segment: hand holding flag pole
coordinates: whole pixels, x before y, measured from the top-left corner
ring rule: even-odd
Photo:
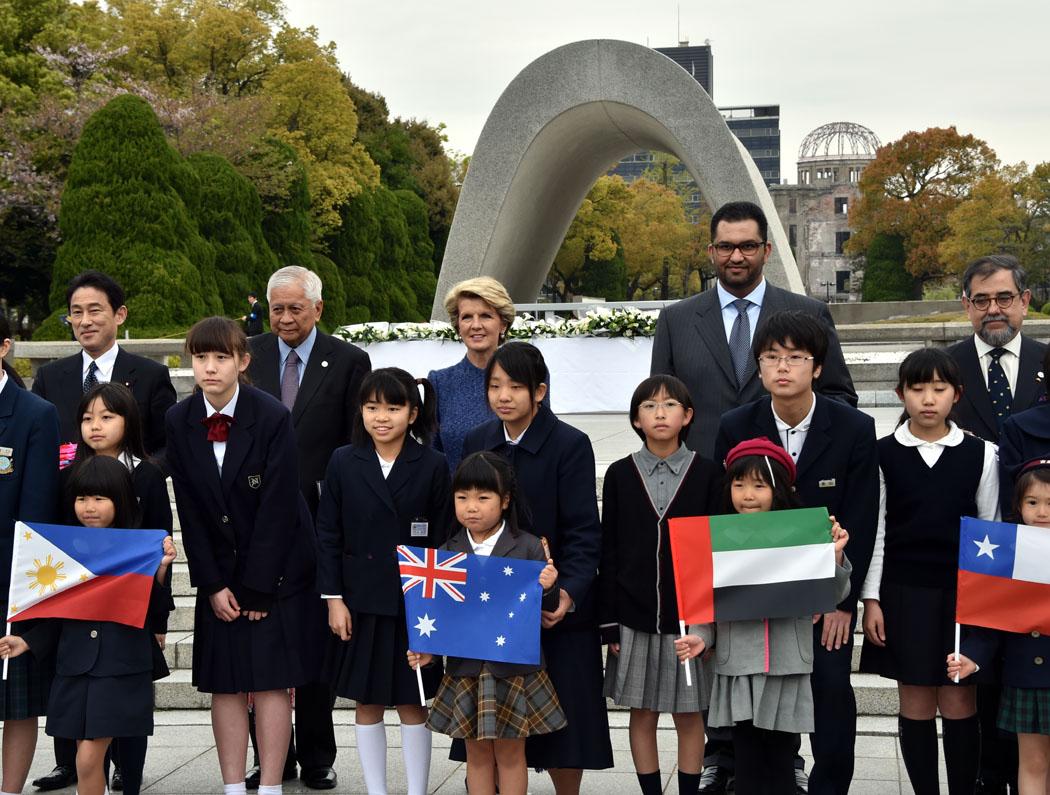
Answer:
[[[685,668],[686,685],[692,688],[691,671],[688,659],[682,660],[682,664]],[[681,638],[684,639],[686,635],[686,626],[684,620],[680,619],[679,621]]]
[[[420,699],[420,705],[425,708],[427,706],[421,672],[421,665],[417,662],[414,667],[415,669],[419,695]]]
[[[960,646],[961,626],[958,622],[955,624],[954,645],[954,658],[957,663],[960,659]],[[960,675],[958,671],[954,678],[954,683],[958,684],[960,681]]]

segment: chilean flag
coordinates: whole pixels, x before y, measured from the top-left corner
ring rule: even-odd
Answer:
[[[40,618],[59,618],[110,621],[140,628],[144,626],[153,581],[163,555],[163,541],[167,534],[165,530],[131,530],[16,522],[7,621],[11,622]]]
[[[961,522],[956,622],[1019,633],[1037,632],[1050,634],[1050,529],[1029,526],[985,521],[964,516]]]

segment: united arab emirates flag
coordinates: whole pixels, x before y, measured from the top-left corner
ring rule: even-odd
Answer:
[[[838,601],[835,583],[835,554],[830,532],[831,524],[825,507],[755,513],[670,519],[669,524],[679,615],[687,624],[799,616],[829,612],[835,609]]]

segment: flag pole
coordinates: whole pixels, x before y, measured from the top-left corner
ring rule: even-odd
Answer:
[[[15,579],[15,573],[17,566],[19,542],[24,526],[21,522],[16,522],[13,543],[12,555],[10,571],[9,586],[7,597],[7,616],[11,615],[10,605],[11,589],[14,585]],[[3,661],[2,674],[2,680],[6,681],[8,677],[9,657],[5,656]],[[12,629],[11,621],[6,621],[6,635],[11,635]]]
[[[420,665],[418,663],[415,667],[416,675],[421,707],[427,707],[422,678]]]
[[[961,629],[960,625],[957,621],[955,625],[954,644],[954,658],[957,663],[960,658],[960,643]],[[954,681],[957,685],[960,681],[960,677],[958,672],[954,677]]]
[[[691,670],[688,659],[681,661],[685,669],[686,683],[687,687],[692,687]],[[681,636],[684,638],[686,634],[686,628],[684,619],[679,620]]]
[[[6,681],[8,677],[9,656],[5,656],[3,661],[2,676],[2,680]],[[11,622],[6,622],[6,632],[5,634],[9,636],[11,633]]]

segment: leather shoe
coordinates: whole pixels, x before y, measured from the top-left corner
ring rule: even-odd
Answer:
[[[261,782],[261,771],[259,766],[253,766],[247,773],[245,779],[246,789],[250,791],[258,790]],[[283,773],[282,780],[287,781],[294,780],[297,775],[297,770],[294,764],[286,765]]]
[[[110,791],[117,792],[123,791],[123,776],[120,767],[114,766],[111,780]]]
[[[796,768],[794,772],[795,774],[796,795],[807,795],[808,791],[808,776],[804,770]]]
[[[74,784],[77,780],[77,776],[75,768],[59,765],[54,768],[51,773],[36,779],[32,783],[33,786],[42,791],[47,791],[65,788]]]
[[[699,783],[698,792],[702,795],[724,795],[728,790],[730,786],[732,778],[730,772],[725,768],[714,764],[703,769]]]
[[[324,790],[333,789],[336,787],[338,778],[336,772],[331,767],[326,767],[308,771],[302,771],[300,777],[304,785],[311,789]]]

